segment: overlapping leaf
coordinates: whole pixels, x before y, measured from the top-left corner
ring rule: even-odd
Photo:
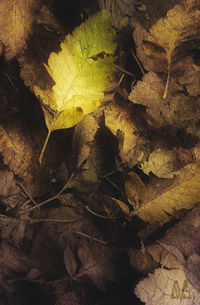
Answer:
[[[93,111],[100,105],[100,100],[103,96],[103,91],[106,87],[108,83],[113,70],[114,59],[113,55],[116,45],[114,41],[114,33],[108,13],[101,11],[92,17],[75,29],[72,35],[67,35],[65,39],[61,44],[61,51],[58,53],[51,53],[48,62],[45,66],[55,83],[52,90],[42,90],[38,87],[34,87],[34,91],[36,95],[40,96],[47,126],[50,132],[57,129],[67,128],[73,126],[81,120],[84,115]]]
[[[5,50],[4,55],[7,61],[18,55],[26,46],[26,42],[29,36],[32,32],[32,23],[33,25],[36,10],[40,7],[40,0],[2,0],[0,3],[0,26],[1,24],[0,31],[0,42],[5,46]]]
[[[200,194],[199,185],[200,177],[199,170],[200,166],[199,161],[195,163],[187,165],[180,170],[179,170],[175,179],[169,187],[162,193],[154,199],[150,201],[144,206],[133,212],[139,217],[145,221],[152,223],[159,222],[165,222],[169,219],[169,215],[173,213],[174,210],[187,209],[191,209],[194,205],[200,201]]]

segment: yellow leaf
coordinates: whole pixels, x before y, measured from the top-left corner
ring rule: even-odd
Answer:
[[[124,162],[129,162],[131,163],[134,157],[134,153],[135,153],[134,149],[140,138],[139,137],[139,133],[135,122],[133,118],[133,114],[130,109],[130,107],[127,107],[124,103],[121,105],[116,103],[112,103],[107,107],[106,107],[104,111],[105,119],[105,124],[108,129],[116,136],[118,137],[119,149],[119,153],[120,157],[123,161]]]
[[[152,200],[142,207],[132,213],[136,215],[143,220],[150,223],[163,222],[167,222],[169,219],[169,215],[173,214],[174,210],[180,210],[184,208],[187,209],[191,209],[194,205],[200,201],[200,190],[199,186],[200,176],[200,161],[195,163],[189,164],[177,172],[177,175],[173,182],[171,186],[160,195],[153,200]]]
[[[34,90],[35,94],[40,97],[41,100],[46,122],[49,132],[48,137],[53,130],[72,127],[80,121],[84,115],[92,112],[99,107],[100,101],[104,95],[103,91],[106,89],[112,74],[115,57],[113,55],[117,44],[114,42],[115,34],[112,28],[110,18],[106,11],[100,11],[95,16],[91,17],[85,22],[75,29],[72,35],[67,35],[65,39],[61,44],[61,50],[58,54],[53,52],[49,58],[48,63],[45,67],[55,83],[51,90],[43,90],[35,85]]]

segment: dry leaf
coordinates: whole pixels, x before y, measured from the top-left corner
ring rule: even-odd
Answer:
[[[146,199],[146,189],[145,185],[139,177],[138,175],[133,172],[129,172],[128,175],[127,179],[125,181],[125,190],[126,196],[130,204],[133,206],[135,210],[140,208],[141,206],[145,205]]]
[[[119,146],[119,154],[121,159],[125,162],[129,162],[131,163],[134,158],[135,154],[135,150],[134,149],[139,140],[139,134],[138,129],[134,120],[133,119],[133,110],[125,106],[125,104],[120,105],[116,103],[113,103],[106,107],[104,111],[105,119],[105,124],[108,129],[118,138]]]
[[[0,124],[0,152],[2,155],[4,164],[8,166],[10,170],[12,170],[16,176],[20,177],[23,181],[24,185],[28,191],[33,196],[37,196],[44,193],[44,192],[48,186],[48,183],[44,184],[44,180],[48,178],[48,167],[44,172],[44,168],[39,167],[38,159],[39,151],[38,149],[39,141],[41,141],[41,135],[32,133],[32,136],[30,136],[31,130],[30,130],[21,124],[23,123],[19,121],[12,118],[12,121],[7,122],[5,127]]]
[[[173,178],[176,173],[175,168],[176,170],[177,156],[177,155],[175,151],[158,148],[153,151],[150,155],[148,159],[148,161],[146,161],[140,164],[141,169],[145,172],[144,173],[148,175],[151,172],[155,175],[160,178]]]
[[[187,91],[190,96],[195,96],[200,95],[200,67],[194,63],[194,60],[188,67],[186,71],[178,78],[179,83],[184,86],[186,87]]]
[[[164,102],[162,96],[165,84],[164,79],[152,72],[148,72],[150,73],[145,74],[142,80],[138,82],[134,88],[128,98],[134,103],[141,104],[145,106],[148,114],[149,114],[149,123],[157,127],[160,127],[175,123],[180,124],[180,121],[188,120],[194,118],[200,114],[200,106],[197,98],[188,96],[185,95],[181,86],[172,78],[168,90],[168,94],[166,99]]]
[[[100,8],[108,10],[112,18],[112,21],[115,26],[115,27],[120,28],[123,26],[124,19],[128,16],[133,16],[135,12],[135,4],[133,0],[98,0]]]
[[[26,44],[27,40],[32,33],[32,28],[37,9],[39,9],[40,5],[40,0],[2,0],[0,3],[0,9],[1,13],[0,18],[0,39],[1,43],[5,46],[4,57],[5,55],[6,60],[10,60],[16,56],[20,55],[25,48],[26,48]]]
[[[148,278],[146,278],[138,283],[134,291],[134,292],[138,298],[147,305],[167,305],[172,304],[177,305],[181,303],[185,305],[197,305],[200,301],[200,294],[188,281],[185,274],[183,270],[174,270],[156,269],[154,274],[149,274]]]
[[[194,288],[200,292],[200,257],[197,253],[193,253],[193,254],[189,256],[187,261],[187,265],[185,269],[186,276],[188,280],[192,285]]]
[[[177,61],[182,60],[184,55],[183,50],[190,50],[197,49],[200,43],[199,36],[199,27],[200,13],[199,8],[196,2],[192,0],[183,0],[181,4],[176,5],[166,13],[166,17],[160,18],[157,23],[152,26],[147,33],[141,26],[137,25],[134,36],[138,49],[138,56],[148,71],[161,72],[167,72],[176,70]]]
[[[113,263],[111,260],[111,254],[108,248],[100,244],[94,243],[90,243],[86,241],[84,241],[80,246],[78,250],[78,254],[81,261],[82,266],[77,275],[82,276],[87,275],[99,289],[103,290],[105,289],[105,285],[107,281],[115,281],[115,273],[113,265]]]
[[[77,268],[77,263],[73,253],[70,247],[66,246],[65,250],[64,251],[64,260],[65,266],[67,271],[71,277],[74,275],[75,275]]]
[[[199,171],[199,164],[198,162],[187,165],[177,172],[177,175],[174,181],[170,187],[166,189],[163,193],[151,201],[146,203],[147,204],[134,212],[134,216],[135,215],[147,222],[154,223],[158,221],[161,222],[165,222],[169,220],[169,215],[172,215],[174,210],[187,209],[191,209],[195,204],[199,202],[200,198],[199,183],[200,176]]]
[[[79,168],[84,161],[88,158],[92,141],[94,141],[94,137],[99,127],[99,126],[93,116],[89,115],[87,115],[76,125],[73,138],[73,148],[74,152],[73,154],[75,161],[76,168]]]

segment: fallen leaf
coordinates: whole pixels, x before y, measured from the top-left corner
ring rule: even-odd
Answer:
[[[154,223],[158,221],[160,222],[164,222],[169,220],[169,214],[173,215],[173,210],[187,209],[191,209],[200,199],[200,193],[198,185],[200,177],[199,172],[199,162],[189,164],[184,167],[178,171],[173,183],[172,183],[170,187],[166,189],[163,193],[151,201],[146,203],[147,204],[132,213],[147,222]]]
[[[149,115],[149,123],[156,127],[168,126],[167,125],[176,123],[180,125],[180,121],[183,121],[191,119],[199,115],[200,111],[200,108],[197,97],[192,97],[184,95],[183,89],[172,77],[168,89],[168,93],[167,97],[164,102],[162,96],[164,89],[165,83],[163,78],[161,78],[157,73],[150,72],[145,74],[142,80],[138,82],[134,87],[128,99],[134,103],[141,104],[146,106],[146,110]]]
[[[185,269],[186,276],[188,280],[196,290],[200,292],[200,257],[197,253],[194,253],[188,257],[187,261],[187,265]]]
[[[70,247],[66,246],[65,250],[64,251],[64,260],[65,266],[67,271],[71,277],[74,275],[75,275],[77,268],[77,263],[73,253]]]
[[[98,0],[100,8],[108,10],[112,18],[112,21],[116,28],[121,28],[123,24],[123,20],[129,16],[134,16],[135,10],[135,5],[134,1],[130,0],[124,0],[126,1],[118,0]]]
[[[151,172],[155,175],[160,178],[172,178],[176,175],[176,171],[177,155],[175,151],[158,148],[153,151],[150,155],[148,159],[148,161],[144,161],[144,162],[140,164],[140,166],[144,173],[148,175]]]
[[[200,95],[200,67],[193,62],[191,62],[190,66],[189,64],[187,69],[178,79],[179,83],[184,86],[186,87],[187,91],[190,96],[195,96]]]
[[[56,287],[56,301],[55,305],[81,305],[79,297],[72,291],[68,291],[68,289],[63,289],[59,287]]]
[[[93,116],[89,115],[85,115],[83,119],[76,125],[73,137],[73,151],[74,151],[73,155],[75,160],[76,168],[79,168],[84,161],[88,158],[92,141],[94,141],[94,137],[99,127],[99,126]]]
[[[134,208],[135,210],[140,208],[141,206],[145,205],[146,199],[146,189],[145,185],[136,173],[132,172],[130,172],[129,171],[128,176],[125,181],[125,190],[126,196],[129,202]]]
[[[118,138],[119,148],[119,154],[121,159],[125,162],[131,163],[133,160],[135,155],[135,151],[134,149],[138,142],[141,141],[139,136],[139,132],[134,119],[133,118],[133,110],[129,107],[125,106],[125,104],[121,105],[116,103],[112,103],[104,109],[105,120],[105,124],[108,129]]]
[[[0,9],[1,13],[0,20],[0,39],[1,43],[5,46],[4,57],[5,55],[6,60],[10,60],[19,55],[26,47],[27,40],[32,33],[33,24],[36,13],[40,6],[40,1],[30,0],[2,0],[0,3]]]
[[[172,304],[177,305],[181,302],[186,305],[194,305],[200,303],[200,293],[192,287],[192,285],[188,282],[185,274],[183,270],[174,270],[156,269],[154,274],[149,274],[148,278],[146,278],[138,283],[134,291],[134,292],[138,298],[147,305],[167,305]]]
[[[140,30],[140,34],[144,35],[138,40],[142,41],[142,45],[136,41],[139,50],[138,54],[145,67],[148,71],[163,72],[168,74],[164,91],[163,98],[166,98],[170,79],[170,73],[179,70],[178,63],[185,57],[187,52],[198,48],[200,44],[199,33],[199,29],[200,11],[198,6],[194,0],[188,0],[176,5],[168,11],[165,17],[159,19],[158,22],[151,27],[148,32],[144,30]],[[181,50],[188,50],[185,53]],[[135,38],[139,37],[138,33]]]
[[[32,134],[32,137],[30,137],[30,130],[24,126],[19,120],[15,120],[15,118],[12,118],[12,121],[7,122],[4,126],[0,124],[0,152],[2,155],[4,164],[8,166],[10,170],[12,170],[14,174],[22,180],[23,184],[28,192],[33,196],[37,196],[42,194],[45,190],[48,185],[47,183],[43,183],[49,174],[47,168],[47,171],[42,170],[42,168],[38,166],[38,154],[39,156],[38,143],[41,135]]]
[[[111,260],[112,258],[109,249],[104,246],[100,244],[87,242],[88,241],[84,241],[80,246],[78,250],[78,254],[82,265],[77,276],[82,276],[87,275],[99,289],[103,290],[105,289],[105,285],[107,281],[115,281],[116,277],[113,264]]]
[[[6,275],[7,269],[9,273],[11,271],[19,275],[25,275],[28,271],[30,267],[30,263],[29,259],[23,252],[23,251],[7,242],[6,240],[2,240],[0,244],[0,263],[3,268]]]
[[[104,95],[102,91],[106,89],[112,74],[115,57],[113,55],[115,51],[116,45],[114,41],[115,36],[108,13],[104,10],[99,12],[75,29],[72,35],[67,35],[65,39],[61,44],[61,51],[58,53],[51,53],[48,63],[45,67],[55,83],[51,90],[43,90],[35,85],[34,90],[35,94],[40,97],[49,133],[45,145],[46,145],[51,132],[57,129],[69,128],[77,124],[82,119],[84,115],[90,113],[99,107],[101,99]]]

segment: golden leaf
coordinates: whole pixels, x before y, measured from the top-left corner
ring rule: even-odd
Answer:
[[[133,212],[134,215],[136,215],[143,220],[150,223],[165,222],[169,220],[169,216],[173,214],[174,210],[180,210],[184,208],[187,209],[191,209],[194,205],[200,201],[200,191],[199,187],[200,175],[200,162],[189,164],[187,165],[177,172],[177,175],[173,181],[170,187],[167,188],[162,194],[158,196],[154,199],[148,202],[144,206]]]

